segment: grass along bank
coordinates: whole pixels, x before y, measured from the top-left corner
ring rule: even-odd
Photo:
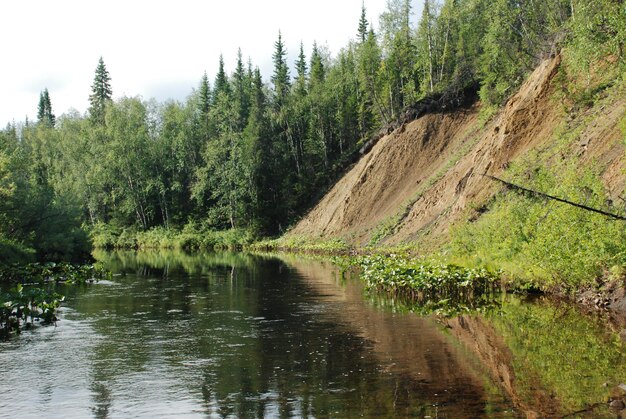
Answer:
[[[255,240],[255,236],[251,231],[243,229],[234,229],[219,231],[209,229],[192,223],[187,225],[181,230],[158,227],[146,231],[133,228],[117,228],[108,224],[98,223],[91,229],[90,234],[94,247],[98,249],[170,249],[194,251],[205,250],[232,250],[241,249],[252,244]]]

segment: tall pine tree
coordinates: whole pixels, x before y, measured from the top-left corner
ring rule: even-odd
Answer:
[[[48,126],[53,127],[55,123],[55,116],[52,111],[51,103],[48,90],[47,88],[40,93],[40,97],[38,107],[38,122],[42,123]]]
[[[211,101],[211,95],[209,82],[208,77],[206,71],[205,71],[201,80],[199,90],[199,100],[198,107],[199,105],[199,110],[203,117],[207,117],[209,112]]]
[[[199,89],[197,106],[199,122],[200,136],[202,142],[208,141],[209,135],[209,114],[211,107],[211,92],[208,77],[206,71],[205,71],[201,80]]]
[[[102,57],[100,57],[95,73],[94,81],[92,85],[92,93],[89,98],[90,105],[89,112],[90,117],[93,123],[101,125],[104,125],[105,121],[105,111],[107,102],[110,102],[112,98],[112,91],[110,83],[111,78],[107,70]]]
[[[296,64],[297,75],[295,91],[298,96],[302,96],[306,95],[307,75],[307,66],[306,57],[305,57],[303,44],[301,41],[299,55]]]
[[[274,71],[271,80],[274,86],[275,104],[279,107],[283,105],[289,91],[290,81],[289,71],[286,58],[287,53],[283,42],[281,33],[279,30],[278,39],[275,44],[275,51],[273,55]]]
[[[230,93],[230,88],[227,75],[225,71],[223,56],[224,55],[220,55],[219,60],[219,66],[214,85],[213,101],[215,105],[218,101],[218,97],[220,94],[229,95]]]
[[[358,36],[358,40],[360,43],[364,43],[367,38],[368,28],[369,25],[366,16],[366,9],[364,4],[363,2],[361,10],[361,14],[359,22],[357,36]]]

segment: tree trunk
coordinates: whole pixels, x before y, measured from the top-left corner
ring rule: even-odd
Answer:
[[[432,31],[430,19],[430,13],[429,0],[425,0],[424,6],[427,20],[426,24],[427,30],[427,37],[429,60],[429,76],[430,92],[432,93],[434,89],[433,79],[434,74],[433,67],[433,54],[432,49],[433,51],[432,40]]]

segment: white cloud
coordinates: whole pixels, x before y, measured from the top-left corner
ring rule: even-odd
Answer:
[[[0,15],[4,17],[0,30],[4,59],[0,67],[0,127],[12,120],[21,121],[27,114],[30,119],[35,118],[39,92],[45,88],[49,88],[54,112],[59,115],[73,108],[85,112],[96,65],[101,54],[110,73],[115,97],[142,95],[146,100],[154,96],[157,100],[184,99],[198,83],[205,69],[212,80],[217,68],[219,55],[223,53],[227,72],[231,72],[235,66],[237,49],[241,48],[245,61],[250,57],[253,63],[261,68],[266,81],[271,70],[271,54],[280,29],[291,60],[295,59],[302,40],[308,53],[313,42],[327,44],[333,54],[355,37],[362,0],[319,0],[315,2],[287,0],[248,1],[240,0],[222,1],[178,0],[174,1],[116,0],[101,2],[82,0],[9,0],[0,2]],[[365,0],[369,20],[376,22],[385,7],[385,0]]]

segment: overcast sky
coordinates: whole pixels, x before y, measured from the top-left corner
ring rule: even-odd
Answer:
[[[11,121],[22,122],[27,115],[30,120],[35,120],[40,92],[45,88],[49,90],[54,114],[58,116],[73,108],[83,113],[87,108],[90,89],[98,59],[102,56],[111,76],[114,98],[139,95],[146,99],[155,98],[160,101],[171,99],[183,100],[196,88],[205,69],[212,82],[216,71],[220,53],[224,55],[226,69],[229,74],[235,66],[237,49],[241,48],[245,61],[249,58],[262,69],[264,80],[268,80],[274,43],[281,29],[291,63],[296,58],[300,42],[304,42],[307,58],[313,41],[328,46],[333,56],[355,36],[363,0],[256,0],[201,1],[197,0],[112,0],[95,2],[90,0],[1,0],[0,5],[0,36],[3,60],[0,64],[0,127]],[[364,0],[369,20],[377,26],[379,15],[385,10],[386,0]],[[422,0],[412,0],[415,9]]]

